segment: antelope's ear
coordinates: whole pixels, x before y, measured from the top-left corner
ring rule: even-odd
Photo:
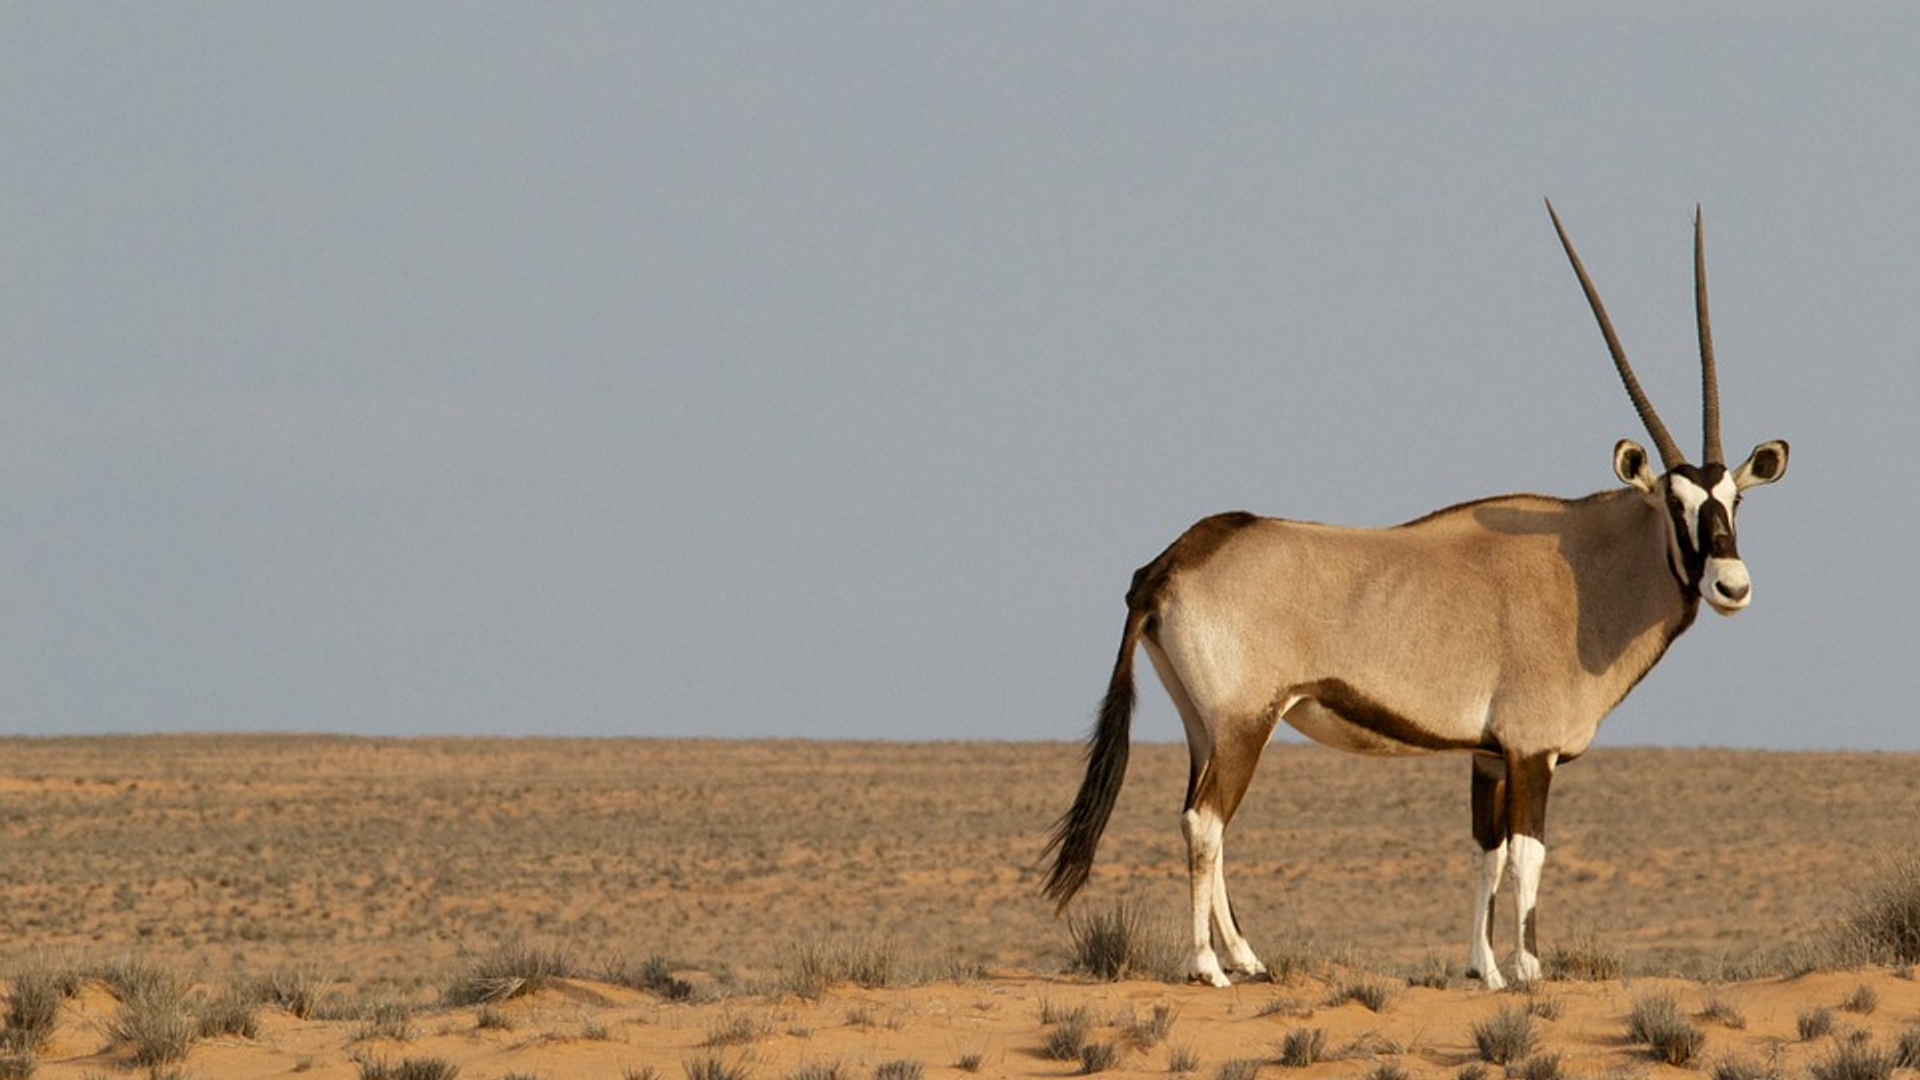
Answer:
[[[1789,453],[1789,444],[1784,440],[1771,440],[1757,445],[1745,463],[1736,470],[1733,475],[1737,488],[1742,489],[1771,483],[1781,478],[1786,471]]]
[[[1650,468],[1646,452],[1638,443],[1630,439],[1622,439],[1616,445],[1614,452],[1614,469],[1617,477],[1624,483],[1648,495],[1654,494],[1657,484],[1657,478]]]

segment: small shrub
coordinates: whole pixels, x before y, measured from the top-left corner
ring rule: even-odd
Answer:
[[[1857,895],[1838,932],[1838,947],[1842,954],[1873,962],[1909,965],[1920,962],[1920,854],[1909,853],[1885,861]]]
[[[612,984],[654,993],[669,1001],[683,1001],[691,999],[696,991],[693,984],[674,975],[667,959],[657,954],[634,966],[622,959],[612,962],[599,973],[601,978]]]
[[[829,1064],[815,1063],[804,1065],[787,1076],[785,1080],[850,1080],[838,1062]]]
[[[1550,1021],[1558,1018],[1561,1010],[1560,998],[1549,995],[1530,992],[1526,996],[1526,1006],[1529,1013],[1537,1018]]]
[[[1449,963],[1435,954],[1429,952],[1421,965],[1408,979],[1409,985],[1416,987],[1439,989],[1446,989],[1452,980],[1453,970]]]
[[[924,1073],[924,1067],[919,1061],[910,1059],[897,1059],[882,1063],[874,1070],[874,1080],[922,1080]]]
[[[1057,1017],[1042,1044],[1041,1055],[1052,1060],[1071,1061],[1080,1059],[1083,1046],[1087,1043],[1091,1022],[1087,1009],[1083,1005]]]
[[[816,999],[836,983],[852,982],[866,989],[881,989],[895,984],[898,965],[897,946],[889,939],[865,939],[854,942],[838,942],[811,940],[790,950],[780,980],[782,988],[803,998]]]
[[[1556,1053],[1540,1053],[1528,1057],[1516,1072],[1510,1070],[1510,1075],[1520,1080],[1562,1080],[1562,1056]]]
[[[578,969],[570,954],[558,949],[542,949],[514,941],[501,946],[492,952],[471,957],[464,972],[445,992],[447,1002],[458,1007],[505,1000],[545,988],[557,980],[576,977]]]
[[[259,1026],[258,1014],[260,997],[256,987],[235,983],[219,996],[205,1003],[200,1009],[197,1024],[197,1035],[201,1038],[233,1036],[249,1039],[257,1038]]]
[[[1260,1062],[1252,1059],[1235,1059],[1223,1063],[1216,1072],[1214,1080],[1256,1080]]]
[[[1736,1005],[1716,995],[1708,1000],[1702,1010],[1696,1015],[1698,1019],[1720,1023],[1729,1029],[1740,1030],[1746,1029],[1747,1021],[1745,1015]]]
[[[1151,1049],[1165,1039],[1170,1032],[1176,1015],[1174,1008],[1169,1004],[1162,1002],[1155,1005],[1147,1018],[1142,1020],[1129,1013],[1123,1022],[1119,1024],[1128,1040],[1136,1047],[1142,1050]]]
[[[1875,1011],[1879,1000],[1877,992],[1871,984],[1862,981],[1841,1003],[1841,1009],[1863,1015],[1869,1015]]]
[[[384,1039],[402,1042],[411,1041],[417,1034],[412,1023],[412,1011],[406,1004],[386,998],[362,1010],[351,1035],[353,1041]]]
[[[984,1055],[978,1052],[968,1052],[960,1055],[955,1064],[957,1068],[964,1072],[971,1073],[978,1073],[984,1065]]]
[[[55,1031],[63,998],[67,996],[61,977],[47,969],[35,967],[20,971],[13,979],[4,1016],[0,1016],[0,1051],[10,1050],[30,1055],[45,1047]]]
[[[1736,1055],[1718,1059],[1709,1070],[1710,1080],[1779,1080],[1780,1074],[1776,1065],[1758,1062],[1748,1058]]]
[[[515,1027],[512,1017],[502,1010],[490,1004],[481,1006],[475,1013],[475,1025],[477,1029],[509,1031]]]
[[[1537,1036],[1532,1015],[1523,1008],[1503,1006],[1493,1017],[1486,1021],[1474,1024],[1471,1030],[1476,1048],[1482,1060],[1499,1065],[1519,1062],[1532,1052]]]
[[[1114,902],[1109,909],[1084,915],[1070,913],[1067,922],[1074,968],[1106,981],[1119,981],[1140,965],[1145,955],[1146,920],[1144,904],[1122,900]]]
[[[1408,1070],[1398,1062],[1387,1061],[1379,1063],[1365,1075],[1367,1080],[1411,1080],[1411,1076]]]
[[[1620,977],[1625,967],[1618,954],[1601,946],[1590,936],[1582,936],[1569,943],[1556,945],[1542,958],[1543,973],[1547,979],[1567,981],[1611,981]]]
[[[1283,1040],[1279,1056],[1279,1064],[1289,1067],[1307,1067],[1323,1058],[1327,1033],[1321,1027],[1308,1028],[1296,1028],[1289,1031]]]
[[[184,1059],[196,1035],[197,1023],[188,1010],[186,985],[182,979],[163,969],[129,961],[114,967],[108,981],[120,998],[120,1007],[106,1027],[110,1039],[129,1047],[134,1065],[154,1068]]]
[[[1835,1044],[1826,1055],[1810,1064],[1809,1069],[1813,1080],[1888,1080],[1894,1067],[1894,1056],[1890,1053],[1876,1049],[1864,1041],[1843,1040]]]
[[[1090,1075],[1111,1070],[1119,1065],[1122,1055],[1121,1049],[1116,1042],[1090,1042],[1082,1045],[1079,1057],[1081,1066],[1079,1071],[1081,1075]]]
[[[1832,1010],[1824,1006],[1819,1006],[1799,1012],[1796,1021],[1797,1032],[1801,1041],[1809,1041],[1829,1034],[1833,1031],[1834,1018]]]
[[[1355,1002],[1375,1013],[1383,1012],[1392,999],[1395,992],[1393,988],[1377,980],[1364,979],[1339,983],[1330,994],[1327,1004],[1335,1007],[1348,1002]]]
[[[1627,1020],[1627,1036],[1630,1041],[1648,1045],[1654,1057],[1670,1065],[1683,1066],[1691,1063],[1705,1044],[1705,1033],[1682,1015],[1672,994],[1660,992],[1639,996],[1634,1001]]]
[[[1920,1028],[1909,1027],[1898,1036],[1893,1052],[1895,1067],[1909,1069],[1920,1069]]]
[[[1486,1080],[1489,1071],[1484,1063],[1478,1062],[1470,1062],[1462,1067],[1456,1074],[1456,1080]]]
[[[730,1063],[717,1056],[686,1060],[683,1064],[686,1080],[749,1080],[751,1073],[746,1059],[742,1058]]]
[[[328,981],[314,969],[307,966],[274,972],[256,983],[256,993],[261,1002],[284,1010],[299,1019],[311,1019],[323,1004],[327,991]]]
[[[1170,1048],[1168,1055],[1168,1072],[1175,1074],[1185,1074],[1197,1071],[1201,1062],[1197,1050],[1190,1044]]]
[[[38,1065],[32,1052],[21,1052],[0,1052],[0,1080],[31,1080]]]
[[[709,1047],[737,1046],[752,1043],[768,1034],[771,1029],[766,1020],[738,1014],[728,1014],[716,1027],[710,1028],[702,1045]]]

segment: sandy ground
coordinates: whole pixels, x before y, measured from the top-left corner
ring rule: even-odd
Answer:
[[[1541,983],[1530,994],[1485,992],[1458,978],[1470,897],[1463,758],[1370,761],[1296,745],[1274,746],[1228,840],[1238,916],[1262,954],[1291,961],[1291,977],[1218,991],[1142,977],[1110,984],[1067,973],[1067,933],[1036,895],[1039,845],[1077,783],[1079,747],[1062,744],[880,744],[610,740],[370,740],[309,737],[212,736],[0,741],[0,981],[35,963],[91,972],[128,957],[179,972],[208,988],[303,968],[328,986],[327,1020],[264,1006],[255,1038],[204,1038],[166,1075],[362,1077],[373,1063],[442,1058],[467,1078],[687,1075],[708,1065],[740,1065],[749,1077],[864,1077],[908,1061],[928,1075],[1062,1076],[1083,1066],[1042,1054],[1062,1017],[1084,1006],[1089,1043],[1115,1045],[1113,1075],[1165,1074],[1174,1063],[1211,1077],[1229,1060],[1261,1061],[1261,1075],[1364,1076],[1393,1064],[1415,1077],[1455,1075],[1475,1057],[1471,1028],[1503,1008],[1534,1008],[1542,1047],[1571,1076],[1667,1071],[1624,1031],[1635,998],[1667,991],[1689,1015],[1719,1004],[1695,1066],[1736,1059],[1796,1077],[1859,1032],[1882,1049],[1920,1022],[1920,984],[1895,969],[1789,974],[1852,898],[1875,858],[1911,847],[1920,813],[1920,755],[1598,750],[1560,774],[1543,890],[1543,943],[1579,942],[1624,962],[1623,979]],[[1185,902],[1183,855],[1174,816],[1184,787],[1184,748],[1141,745],[1086,903],[1134,902],[1169,949]],[[58,1031],[34,1061],[40,1078],[133,1075],[128,1047],[110,1036],[119,1001],[94,977],[63,1003]],[[448,1007],[445,994],[479,958],[514,940],[569,955],[580,975],[487,1007]],[[894,964],[884,988],[841,984],[814,998],[792,990],[798,959],[836,942],[879,948]],[[658,957],[697,988],[690,1002],[613,984],[602,973]],[[1276,1064],[1289,1031],[1319,1028],[1328,1060],[1298,1071]],[[1331,1001],[1337,986],[1357,978],[1394,988],[1383,1011]],[[383,1002],[406,1006],[400,1040],[365,1019]],[[1831,1008],[1835,1034],[1800,1039],[1801,1014]],[[1408,986],[1405,976],[1452,967],[1446,989]],[[1164,1034],[1142,1031],[1158,1008],[1169,1018]]]

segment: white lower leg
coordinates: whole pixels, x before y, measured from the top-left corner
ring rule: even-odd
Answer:
[[[1214,863],[1212,911],[1215,928],[1233,969],[1248,975],[1263,975],[1266,969],[1238,929],[1233,916],[1224,881],[1224,851],[1223,842]]]
[[[1191,948],[1187,976],[1222,988],[1230,983],[1212,947],[1211,934],[1216,878],[1218,874],[1223,828],[1216,815],[1192,808],[1182,815],[1182,826],[1188,843],[1191,893]]]
[[[1540,978],[1541,966],[1536,950],[1535,924],[1537,909],[1536,905],[1539,882],[1546,855],[1545,843],[1534,837],[1516,834],[1511,841],[1512,851],[1511,856],[1515,888],[1518,948],[1516,962],[1516,975],[1523,980],[1530,981]]]
[[[1491,850],[1482,850],[1476,844],[1474,859],[1476,884],[1467,975],[1480,978],[1488,989],[1501,989],[1505,986],[1491,942],[1492,905],[1500,884],[1508,853],[1505,841]]]

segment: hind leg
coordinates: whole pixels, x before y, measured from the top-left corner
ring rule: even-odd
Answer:
[[[1190,775],[1180,826],[1188,846],[1190,885],[1190,946],[1187,975],[1218,987],[1230,984],[1214,944],[1216,933],[1232,969],[1255,975],[1266,971],[1236,925],[1224,880],[1223,851],[1225,829],[1239,803],[1273,722],[1252,722],[1258,734],[1230,725],[1216,725],[1199,709],[1158,644],[1148,638],[1147,652],[1183,721],[1190,754]]]
[[[1181,820],[1188,841],[1193,908],[1193,946],[1188,975],[1221,987],[1229,982],[1212,945],[1216,937],[1226,954],[1229,968],[1250,975],[1263,974],[1266,969],[1242,934],[1233,913],[1224,877],[1223,835],[1245,792],[1271,730],[1271,723],[1255,722],[1223,732],[1191,776],[1188,804]]]

